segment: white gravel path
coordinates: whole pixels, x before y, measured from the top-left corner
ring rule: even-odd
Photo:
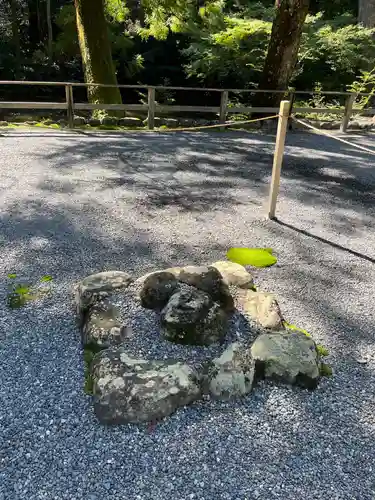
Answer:
[[[263,207],[270,175],[274,137],[241,133],[97,134],[0,130],[0,270],[1,274],[0,333],[0,500],[254,500],[316,500],[375,500],[375,178],[374,157],[319,136],[299,133],[289,134],[278,213],[282,223],[264,221]],[[93,272],[108,269],[126,270],[138,275],[158,267],[220,260],[230,246],[272,246],[280,256],[278,266],[256,272],[256,282],[262,289],[277,292],[283,313],[290,321],[310,331],[316,340],[328,347],[335,377],[323,380],[315,392],[263,384],[242,402],[199,404],[178,412],[154,429],[143,427],[103,428],[95,421],[89,398],[83,394],[83,366],[79,338],[72,311],[70,290],[72,283]],[[34,282],[46,273],[54,276],[53,297],[14,312],[5,307],[6,275],[12,271]],[[375,143],[372,136],[350,138],[370,148]]]

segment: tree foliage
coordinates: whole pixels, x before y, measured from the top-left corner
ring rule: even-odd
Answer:
[[[103,0],[111,50],[117,79],[123,83],[138,83],[203,86],[255,88],[261,79],[275,15],[275,0]],[[0,71],[3,79],[54,80],[83,80],[82,62],[76,27],[76,14],[72,0],[51,0],[51,26],[48,30],[47,0],[0,0]],[[375,65],[375,38],[372,30],[358,25],[358,0],[311,0],[309,14],[304,25],[296,66],[288,84],[298,89],[312,89],[318,81],[324,90],[345,90],[365,72],[371,72]],[[1,91],[16,93],[21,98],[23,93],[31,90],[19,87]],[[31,92],[47,94],[57,90],[38,88]],[[48,33],[52,36],[52,47],[48,45]]]

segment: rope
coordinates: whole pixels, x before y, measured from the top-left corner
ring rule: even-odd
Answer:
[[[165,129],[159,130],[161,129],[155,130],[163,133],[165,132],[188,131],[217,128],[228,127],[234,125],[242,125],[252,123],[254,122],[267,120],[277,118],[280,116],[278,115],[273,115],[273,116],[254,119],[250,120],[242,121],[235,121],[227,122],[219,124],[202,126],[183,128]]]
[[[317,128],[302,120],[298,119],[293,116],[291,116],[292,119],[298,123],[302,124],[306,127],[311,129],[321,134],[334,139],[350,146],[364,151],[368,153],[373,154],[375,155],[375,151],[367,148],[363,146],[359,145],[356,144],[339,137],[335,136],[334,135],[327,132],[321,130]]]

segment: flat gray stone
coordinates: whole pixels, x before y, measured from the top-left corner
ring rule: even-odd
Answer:
[[[185,406],[201,397],[198,374],[188,365],[173,360],[159,361],[148,361],[140,359],[134,359],[127,355],[124,346],[103,350],[95,356],[92,365],[94,408],[96,415],[102,424],[112,424],[153,422],[171,414],[181,407]]]
[[[134,117],[125,117],[118,120],[118,125],[125,127],[131,127],[133,128],[138,127],[142,127],[143,125],[143,123],[141,119]]]
[[[241,397],[251,392],[253,384],[255,369],[255,363],[252,357],[250,348],[239,343],[234,343],[229,345],[220,357],[216,358],[208,364],[205,370],[205,374],[202,378],[202,382],[203,392],[210,395],[214,399],[228,400],[237,397]]]
[[[117,289],[123,289],[128,287],[133,282],[133,278],[128,273],[120,271],[106,271],[88,276],[79,283],[76,289],[76,303],[77,313],[82,321],[89,308],[99,301],[106,297],[112,292]]]
[[[319,380],[319,356],[316,349],[316,345],[313,340],[302,333],[298,333],[276,332],[277,333],[262,334],[256,339],[251,348],[251,352],[255,361],[256,371],[256,376],[262,378],[270,378],[290,384],[296,384],[308,388],[315,388]]]
[[[194,345],[210,345],[214,343],[222,342],[227,331],[227,323],[228,319],[227,314],[208,294],[191,286],[187,285],[181,284],[181,288],[174,293],[161,313],[161,326],[164,337],[168,340],[176,343]]]
[[[104,299],[91,307],[88,312],[83,325],[82,332],[82,342],[84,347],[93,347],[96,349],[102,349],[121,344],[128,336],[130,332],[129,328],[123,324],[119,310],[108,299]]]

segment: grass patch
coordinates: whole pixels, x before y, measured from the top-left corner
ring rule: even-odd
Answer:
[[[92,367],[92,363],[96,354],[104,350],[94,344],[89,344],[84,347],[83,353],[84,363],[84,392],[89,395],[93,395],[93,386]]]
[[[38,299],[51,293],[51,283],[54,279],[49,275],[45,275],[40,279],[40,283],[49,283],[49,285],[43,289],[39,289],[28,283],[18,281],[16,273],[8,274],[9,281],[7,297],[6,298],[7,304],[10,309],[18,309],[24,306],[29,302]]]
[[[96,352],[92,351],[91,348],[86,347],[83,354],[84,360],[84,392],[89,395],[93,395],[93,379],[91,374],[91,370],[92,362],[96,353]]]
[[[333,375],[333,371],[331,366],[325,363],[320,363],[319,372],[320,370],[320,375],[323,377],[330,377]]]

